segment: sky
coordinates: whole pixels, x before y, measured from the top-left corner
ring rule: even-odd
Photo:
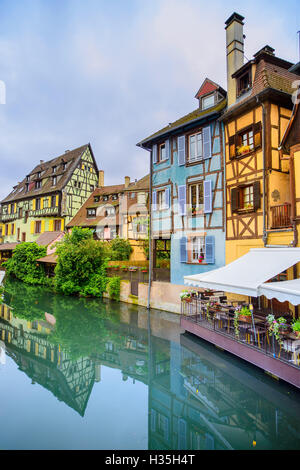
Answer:
[[[149,153],[135,146],[138,142],[175,120],[197,108],[198,104],[195,95],[205,78],[210,78],[226,89],[225,20],[235,11],[245,17],[245,60],[252,58],[254,53],[267,44],[275,48],[276,55],[292,62],[299,61],[298,32],[300,28],[300,11],[296,0],[275,1],[167,0],[0,0],[0,93],[5,87],[5,104],[0,98],[0,200],[42,160],[46,161],[87,143],[91,144],[99,169],[104,169],[106,184],[122,184],[126,175],[133,180],[143,177],[149,170]]]

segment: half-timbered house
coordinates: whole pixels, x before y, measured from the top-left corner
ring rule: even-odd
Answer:
[[[206,78],[195,96],[198,101],[198,108],[141,141],[137,145],[151,152],[152,184],[152,197],[151,210],[154,263],[154,274],[160,252],[170,253],[170,283],[182,285],[184,275],[206,271],[223,265],[225,261],[224,253],[225,247],[225,240],[223,200],[224,183],[223,176],[223,132],[218,120],[226,105],[226,92],[210,79]]]
[[[0,221],[2,225],[2,237],[4,242],[29,241],[35,241],[43,232],[59,232],[64,231],[66,224],[70,221],[98,184],[98,170],[91,146],[88,144],[71,151],[67,151],[62,155],[46,162],[42,161],[19,183],[15,186],[13,190],[1,203]]]

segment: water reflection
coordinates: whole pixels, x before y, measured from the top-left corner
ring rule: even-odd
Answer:
[[[139,307],[95,300],[78,299],[55,296],[43,289],[32,287],[13,281],[7,281],[4,302],[0,307],[0,368],[5,367],[5,357],[9,355],[34,384],[38,383],[83,417],[95,383],[101,381],[101,370],[103,366],[122,371],[122,381],[132,380],[148,385],[148,449],[300,449],[300,411],[299,392],[286,384],[276,382],[261,371],[210,345],[180,331],[177,317],[159,312],[152,312],[149,326],[147,310]]]

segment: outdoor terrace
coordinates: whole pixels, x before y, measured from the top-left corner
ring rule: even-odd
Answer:
[[[242,302],[228,302],[226,297],[221,293],[217,293],[206,296],[202,292],[189,300],[183,299],[181,309],[181,326],[187,331],[214,344],[219,347],[263,369],[275,377],[280,378],[300,388],[300,338],[291,329],[291,317],[288,311],[284,316],[286,320],[286,327],[281,329],[277,339],[271,331],[266,317],[272,311],[261,309],[254,309],[253,314],[247,318],[235,317],[236,308]]]

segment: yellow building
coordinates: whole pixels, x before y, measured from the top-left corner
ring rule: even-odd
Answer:
[[[226,264],[245,254],[252,248],[294,244],[294,230],[290,222],[291,200],[288,161],[280,158],[279,146],[289,122],[293,108],[292,95],[295,90],[294,83],[299,77],[292,63],[275,56],[274,51],[270,46],[266,46],[257,52],[252,59],[244,64],[244,51],[243,17],[235,13],[226,21],[227,75],[228,97],[228,108],[222,117],[225,133],[226,161]]]

